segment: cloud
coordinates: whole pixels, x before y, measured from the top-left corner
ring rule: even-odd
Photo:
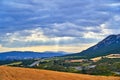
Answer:
[[[57,0],[59,1],[54,0],[48,1],[50,0],[29,0],[19,1],[15,0],[9,1],[4,0],[0,2],[2,5],[0,9],[1,9],[0,16],[2,20],[1,22],[2,24],[0,27],[11,28],[8,30],[13,31],[20,29],[18,28],[14,28],[19,26],[23,28],[21,29],[26,29],[30,28],[35,27],[36,24],[45,26],[46,28],[48,24],[60,23],[71,22],[72,22],[84,27],[85,26],[98,26],[102,24],[106,21],[110,19],[110,18],[117,12],[112,10],[115,10],[120,7],[111,8],[110,6],[104,6],[107,5],[118,4],[116,3],[120,1],[116,1],[111,0],[107,1],[99,0],[97,1],[101,4],[98,4],[94,0],[90,0],[80,1],[81,0],[71,1],[69,3],[69,0],[68,1],[68,3],[65,3],[65,0]],[[7,23],[9,24],[4,24]],[[96,6],[97,4],[97,8]]]
[[[102,39],[106,36],[112,33],[112,31],[108,29],[107,29],[105,24],[103,24],[100,26],[96,26],[96,28],[90,27],[83,28],[83,27],[76,25],[72,23],[67,22],[65,23],[59,24],[55,24],[48,26],[50,27],[45,28],[41,28],[41,27],[29,30],[15,31],[17,32],[10,33],[6,33],[6,35],[2,36],[0,39],[1,39],[0,42],[2,45],[2,46],[7,47],[21,47],[38,46],[50,46],[59,45],[57,46],[74,45],[78,46],[85,44],[93,43],[97,42]],[[97,31],[98,30],[100,31]]]
[[[95,28],[88,27],[87,30],[91,30],[86,33],[84,33],[84,38],[90,38],[98,40],[102,40],[103,39],[107,36],[111,34],[113,34],[113,30],[107,28],[107,26],[104,22],[104,24],[102,24],[99,26]],[[96,31],[93,30],[100,30],[95,32]]]
[[[115,7],[119,7],[120,5],[120,3],[112,3],[110,4],[106,4],[106,6]]]
[[[70,37],[61,37],[63,38],[57,37],[52,37],[46,36],[43,34],[43,30],[41,28],[37,28],[33,30],[25,30],[12,33],[6,33],[6,35],[1,37],[1,39],[0,44],[1,42],[2,46],[7,47],[25,47],[32,46],[36,46],[49,45],[47,46],[52,45],[59,45],[59,41],[65,41],[66,43],[64,44],[67,44],[67,40],[71,40],[74,38]],[[19,46],[18,44],[19,42]],[[61,43],[60,45],[62,45]]]
[[[0,45],[0,49],[2,47],[1,43]]]
[[[67,22],[63,23],[55,23],[46,28],[44,28],[44,34],[51,37],[81,37],[82,36],[82,32],[79,32],[85,30],[80,26],[73,23]],[[74,34],[73,35],[73,33],[74,33]]]
[[[1,7],[0,8],[0,44],[4,47],[14,47],[12,48],[18,47],[41,46],[50,46],[54,45],[65,46],[65,45],[72,46],[72,45],[82,47],[83,44],[91,44],[96,43],[101,40],[107,36],[111,34],[119,34],[120,28],[119,30],[120,22],[120,1],[118,0],[83,0],[85,1],[79,0],[73,0],[75,1],[67,0],[56,0],[7,0],[1,0],[0,3]]]

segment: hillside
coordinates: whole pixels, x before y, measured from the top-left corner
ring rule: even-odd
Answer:
[[[98,76],[94,76],[79,74],[68,73],[60,72],[51,71],[43,70],[32,69],[24,68],[19,68],[11,67],[1,66],[0,69],[0,80],[120,80],[120,78],[118,77],[108,77]]]
[[[115,53],[120,54],[120,34],[116,35],[111,35],[107,37],[95,45],[79,53],[68,55],[71,56],[83,56],[93,58],[91,57],[96,57],[103,56],[111,54],[117,54]]]

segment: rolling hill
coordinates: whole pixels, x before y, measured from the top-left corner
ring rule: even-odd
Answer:
[[[83,56],[92,58],[93,57],[105,56],[111,54],[120,54],[120,34],[116,35],[111,35],[107,37],[103,40],[101,41],[97,44],[79,53],[68,55],[71,56]]]
[[[27,51],[23,52],[19,51],[11,51],[13,52],[8,52],[0,53],[0,60],[12,60],[16,59],[14,60],[28,59],[38,58],[51,57],[58,56],[62,56],[68,53],[63,52],[59,51],[61,52],[52,52],[48,51],[44,52],[33,52]]]
[[[93,76],[89,75],[77,74],[72,73],[58,72],[54,71],[42,70],[33,69],[23,68],[9,67],[5,66],[1,66],[0,69],[0,80],[120,80],[120,77],[112,77],[108,76],[110,77],[100,76]]]

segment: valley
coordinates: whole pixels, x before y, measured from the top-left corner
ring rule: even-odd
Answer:
[[[110,76],[120,76],[120,58],[118,57],[111,58],[111,57],[111,55],[105,56],[103,56],[99,57],[99,60],[98,57],[94,58],[90,59],[76,59],[76,57],[55,57],[51,58],[35,59],[20,60],[6,61],[0,61],[0,65],[8,66],[19,67],[29,68],[40,69],[50,70],[64,72],[76,73],[81,74],[97,75]],[[109,58],[108,56],[109,56],[110,56]]]
[[[64,52],[46,52],[42,53],[30,52],[11,52],[1,53],[0,56],[0,65],[2,66],[6,66],[17,67],[34,69],[41,70],[50,70],[54,71],[65,72],[89,75],[104,76],[113,76],[120,77],[120,42],[120,37],[117,37],[120,35],[111,35],[109,36],[94,46],[91,47],[79,53],[68,54]]]

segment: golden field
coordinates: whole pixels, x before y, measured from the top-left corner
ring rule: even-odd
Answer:
[[[116,77],[108,76],[110,77],[102,76],[93,76],[89,75],[79,74],[70,73],[60,72],[45,70],[32,69],[26,68],[18,68],[14,67],[0,66],[0,80],[120,80],[120,77]]]

